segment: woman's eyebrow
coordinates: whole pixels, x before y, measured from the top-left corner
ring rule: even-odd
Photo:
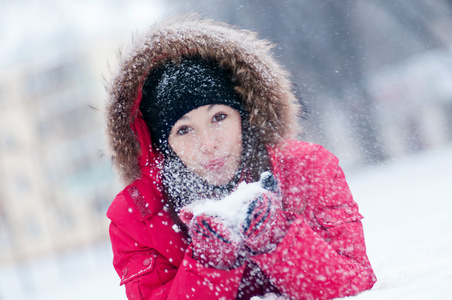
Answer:
[[[212,110],[215,105],[216,107],[216,104],[212,104],[208,107],[207,111],[208,111]]]

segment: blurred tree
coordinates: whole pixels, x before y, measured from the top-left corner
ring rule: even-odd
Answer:
[[[452,42],[452,38],[438,32],[436,21],[441,15],[444,21],[450,15],[451,7],[440,0],[429,0],[393,2],[389,1],[358,1],[354,0],[340,1],[329,0],[321,1],[293,1],[251,0],[247,1],[193,0],[184,1],[172,0],[172,3],[188,11],[203,12],[208,16],[259,32],[262,37],[277,43],[276,54],[294,76],[294,81],[305,105],[311,113],[324,114],[329,101],[334,101],[334,107],[342,109],[347,116],[358,145],[362,148],[364,162],[371,163],[383,161],[386,157],[380,141],[374,113],[376,103],[368,93],[364,82],[367,75],[385,64],[389,64],[408,56]],[[318,142],[329,144],[328,138],[323,131],[323,120],[310,117],[306,123],[310,136]]]

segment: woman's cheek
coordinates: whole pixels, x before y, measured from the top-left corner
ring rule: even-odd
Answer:
[[[190,151],[188,154],[187,152],[185,153],[183,161],[185,165],[194,171],[196,171],[200,169],[201,167],[201,153],[202,152],[194,150],[196,151]]]
[[[191,150],[190,147],[190,141],[185,137],[180,137],[174,142],[174,146],[173,148],[178,156],[181,158],[186,156],[190,155]]]

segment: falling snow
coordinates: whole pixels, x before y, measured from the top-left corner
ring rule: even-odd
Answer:
[[[452,242],[450,231],[452,224],[451,212],[452,178],[452,145],[444,149],[420,155],[389,165],[376,167],[359,173],[349,174],[348,181],[365,219],[363,220],[369,257],[379,280],[372,290],[364,292],[352,299],[409,299],[413,300],[436,299],[451,299],[450,279],[452,275],[452,257],[450,253]],[[50,257],[12,266],[3,266],[0,270],[0,300],[10,300],[33,299],[35,300],[71,299],[99,299],[124,300],[125,294],[111,265],[112,256],[109,241],[105,243],[54,257]],[[272,299],[270,295],[266,299]]]

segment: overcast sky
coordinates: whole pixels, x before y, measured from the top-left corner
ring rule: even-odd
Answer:
[[[16,61],[35,56],[49,48],[56,47],[73,42],[80,42],[107,36],[111,34],[117,35],[118,39],[125,38],[135,31],[146,27],[165,14],[164,0],[98,0],[94,1],[82,0],[43,0],[39,1],[29,0],[5,0],[0,2],[0,66],[8,65]]]

